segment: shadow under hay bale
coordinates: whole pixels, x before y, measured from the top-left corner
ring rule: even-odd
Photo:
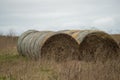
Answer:
[[[67,30],[63,31],[58,31],[64,33],[71,35],[73,38],[77,39],[76,40],[79,44],[79,51],[80,49],[79,58],[80,60],[89,61],[93,61],[100,60],[104,61],[108,59],[117,59],[115,58],[119,55],[118,53],[119,47],[112,37],[108,34],[102,31],[90,30]]]
[[[74,59],[77,57],[74,55],[78,55],[79,51],[79,46],[75,39],[73,38],[69,35],[63,33],[59,33],[48,31],[40,31],[31,30],[27,31],[20,36],[18,40],[18,50],[19,54],[24,55],[22,56],[26,56],[32,59],[39,59],[43,58],[48,59],[53,59],[57,61],[64,61],[68,59]]]

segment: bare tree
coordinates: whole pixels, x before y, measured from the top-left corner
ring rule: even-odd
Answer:
[[[12,29],[11,28],[8,32],[7,36],[14,37],[16,35],[14,30]]]

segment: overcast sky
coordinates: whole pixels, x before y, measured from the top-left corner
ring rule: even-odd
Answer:
[[[54,30],[73,29],[98,29],[106,31],[110,33],[120,33],[120,0],[0,0],[0,32],[4,33],[8,33],[11,29],[12,30],[19,34],[29,29],[44,30]]]

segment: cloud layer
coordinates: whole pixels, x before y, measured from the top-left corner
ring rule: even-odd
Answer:
[[[26,30],[30,29],[45,30],[54,30],[73,29],[90,29],[94,27],[97,29],[103,30],[112,33],[120,33],[120,11],[119,6],[120,8],[119,2],[120,4],[120,0],[79,0],[0,0],[0,31],[6,33],[11,29],[15,30],[17,33],[21,33]]]

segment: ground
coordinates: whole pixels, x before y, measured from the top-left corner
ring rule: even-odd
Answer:
[[[94,62],[89,62],[74,60],[76,61],[70,60],[72,61],[61,62],[49,61],[44,59],[36,61],[28,59],[28,58],[21,56],[18,53],[16,47],[18,37],[0,36],[0,80],[120,80],[120,58],[119,58],[116,60],[109,60],[103,63],[104,62],[98,62],[100,61]],[[112,35],[113,37],[117,42],[120,46],[120,35],[116,34],[118,35]]]

